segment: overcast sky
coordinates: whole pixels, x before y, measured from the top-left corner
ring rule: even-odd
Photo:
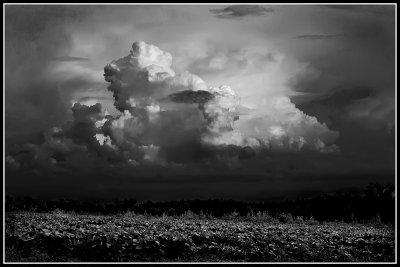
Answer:
[[[351,188],[362,188],[371,181],[395,183],[395,10],[393,5],[335,6],[322,5],[236,6],[177,5],[163,6],[71,6],[5,5],[5,137],[6,193],[51,197],[107,198],[128,197],[157,200],[188,198],[230,198],[254,200],[291,197]]]

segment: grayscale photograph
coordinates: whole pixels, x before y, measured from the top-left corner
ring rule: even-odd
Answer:
[[[364,4],[231,4],[169,3],[147,4],[64,4],[4,3],[3,9],[3,263],[170,263],[262,263],[397,263],[397,92],[397,3]]]

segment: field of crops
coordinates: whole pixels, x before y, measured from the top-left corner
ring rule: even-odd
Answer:
[[[175,261],[238,262],[242,261],[261,262],[345,262],[349,261],[374,262],[395,261],[395,235],[393,227],[357,225],[338,223],[309,224],[305,223],[282,223],[244,220],[244,219],[225,220],[221,219],[203,219],[139,216],[105,216],[60,214],[14,213],[6,215],[5,235],[6,247],[6,262],[31,261],[84,261],[89,262],[100,261],[104,262],[125,261],[155,261],[162,262]]]

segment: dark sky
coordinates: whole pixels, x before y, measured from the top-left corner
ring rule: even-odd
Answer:
[[[130,197],[156,200],[188,198],[227,198],[257,200],[313,195],[322,192],[362,188],[372,181],[386,184],[395,182],[395,17],[393,5],[330,6],[326,5],[232,6],[177,5],[165,6],[75,6],[5,5],[5,172],[6,194],[102,199]]]

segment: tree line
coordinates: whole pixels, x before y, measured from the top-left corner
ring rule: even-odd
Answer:
[[[83,201],[72,199],[64,199],[46,200],[33,198],[28,196],[20,197],[6,196],[5,207],[7,212],[29,211],[38,212],[52,212],[57,211],[85,214],[102,214],[106,215],[121,214],[128,212],[158,216],[166,215],[171,216],[179,216],[189,212],[193,214],[202,215],[218,218],[232,214],[239,216],[247,216],[262,213],[274,217],[284,214],[289,214],[294,217],[301,217],[305,219],[314,219],[318,221],[331,221],[362,222],[377,218],[384,223],[395,224],[395,188],[393,184],[384,186],[378,183],[370,183],[362,193],[337,192],[333,194],[321,194],[312,198],[298,198],[294,200],[254,202],[218,199],[200,200],[186,200],[155,202],[151,201],[139,202],[133,198],[127,199],[119,199],[111,202]]]

